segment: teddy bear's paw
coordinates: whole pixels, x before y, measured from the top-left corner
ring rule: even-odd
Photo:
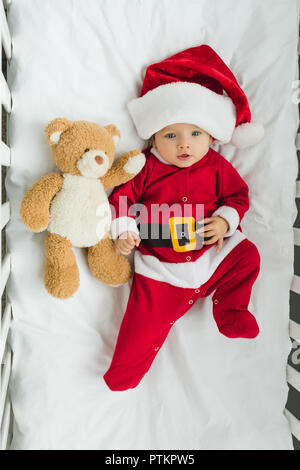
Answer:
[[[117,262],[115,265],[115,269],[114,276],[110,281],[110,285],[116,287],[120,286],[128,282],[132,275],[132,271],[130,263],[127,258],[126,258],[122,255],[118,255]]]
[[[124,166],[124,170],[128,173],[135,174],[139,173],[144,166],[146,161],[145,155],[143,153],[139,153],[139,154],[129,158],[127,163]]]
[[[49,224],[49,210],[47,213],[43,214],[38,214],[38,215],[34,213],[32,214],[24,213],[20,212],[24,224],[27,228],[33,232],[38,233],[46,230]]]
[[[74,254],[72,250],[72,246],[69,240],[55,233],[49,233],[45,241],[46,257],[44,272],[44,281],[47,291],[53,296],[61,299],[65,299],[72,296],[79,286],[79,272]]]
[[[70,297],[78,290],[79,284],[79,273],[77,265],[69,266],[63,268],[57,265],[54,265],[49,262],[46,262],[44,274],[44,280],[45,286],[48,292],[53,296],[60,299],[66,299]]]
[[[128,260],[122,255],[118,255],[118,256],[111,259],[109,263],[106,264],[103,260],[96,262],[96,260],[89,257],[89,264],[91,272],[95,278],[99,281],[104,283],[112,287],[117,287],[122,285],[126,283],[131,277],[132,273],[131,266]]]
[[[116,252],[115,244],[111,238],[106,237],[95,246],[89,248],[88,255],[88,262],[92,275],[98,280],[108,285],[116,287],[126,283],[130,278],[132,274],[131,265],[127,258]]]

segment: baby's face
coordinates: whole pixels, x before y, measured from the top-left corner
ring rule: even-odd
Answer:
[[[161,157],[169,163],[179,167],[188,167],[201,160],[208,150],[209,146],[213,140],[212,136],[197,126],[192,124],[181,123],[177,123],[168,126],[162,129],[155,134],[153,144],[157,149]],[[187,156],[181,156],[185,154]]]

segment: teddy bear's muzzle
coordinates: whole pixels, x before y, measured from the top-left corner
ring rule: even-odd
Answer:
[[[95,156],[95,160],[97,164],[101,165],[104,161],[103,157],[99,156]]]

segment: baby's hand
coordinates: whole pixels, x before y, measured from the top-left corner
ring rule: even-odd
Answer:
[[[198,221],[207,225],[195,231],[200,235],[207,237],[211,236],[212,238],[209,240],[203,241],[204,245],[208,244],[212,244],[218,241],[217,253],[221,250],[223,243],[223,238],[225,234],[229,229],[229,225],[227,221],[223,218],[219,216],[214,216]]]
[[[119,237],[116,242],[116,246],[118,250],[119,250],[121,254],[126,255],[130,254],[130,253],[135,246],[139,246],[139,245],[141,241],[140,237],[134,232],[132,231],[124,231]]]

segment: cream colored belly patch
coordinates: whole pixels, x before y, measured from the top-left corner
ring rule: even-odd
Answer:
[[[110,229],[111,219],[111,213],[107,196],[101,182],[97,179],[89,178],[67,174],[64,174],[64,183],[60,192],[56,195],[51,204],[50,211],[50,223],[48,227],[48,231],[65,237],[71,242],[74,247],[87,247],[95,245],[99,242]]]

